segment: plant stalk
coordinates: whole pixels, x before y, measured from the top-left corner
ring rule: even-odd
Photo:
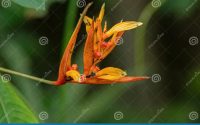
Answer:
[[[36,81],[40,82],[38,83],[43,83],[51,85],[56,85],[54,84],[55,82],[56,81],[52,81],[48,80],[33,76],[18,72],[4,68],[0,67],[0,71],[11,74],[19,76],[30,79]]]

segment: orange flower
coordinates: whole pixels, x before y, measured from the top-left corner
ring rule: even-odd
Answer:
[[[110,52],[114,49],[117,44],[118,40],[121,38],[125,31],[130,30],[142,25],[142,23],[141,22],[129,21],[121,22],[115,25],[109,30],[107,30],[107,23],[105,22],[103,29],[102,26],[102,22],[105,10],[105,3],[101,8],[101,10],[99,15],[96,20],[93,19],[85,15],[88,9],[91,5],[91,3],[87,5],[82,14],[67,46],[61,61],[59,71],[59,75],[57,81],[53,82],[57,85],[60,85],[69,82],[85,84],[106,84],[119,83],[132,82],[142,80],[149,79],[149,77],[137,77],[131,76],[133,77],[126,76],[127,74],[126,72],[118,68],[111,67],[107,67],[100,70],[98,66],[95,66],[99,63],[105,58],[109,55]],[[72,54],[76,41],[79,30],[83,21],[85,21],[84,22],[86,26],[87,38],[85,43],[83,59],[84,65],[84,71],[82,75],[79,73],[77,64],[71,64],[71,60]]]
[[[105,3],[102,7],[99,15],[97,19],[95,20],[86,16],[87,11],[92,4],[93,3],[89,3],[84,10],[73,33],[64,53],[61,61],[59,69],[59,73],[57,81],[53,81],[40,78],[30,75],[25,74],[4,68],[0,66],[0,71],[11,74],[16,75],[44,83],[52,85],[60,85],[70,82],[68,83],[93,84],[105,84],[122,83],[131,82],[149,79],[149,77],[144,77],[126,76],[127,74],[126,72],[118,68],[108,67],[101,69],[96,65],[99,63],[115,48],[116,44],[126,30],[130,30],[142,25],[142,23],[140,22],[131,21],[121,22],[117,24],[107,31],[107,23],[104,24],[104,28],[101,26],[105,10]],[[71,64],[71,60],[72,54],[76,41],[83,20],[86,26],[87,37],[84,49],[83,61],[84,63],[84,71],[82,75],[79,73],[77,64]]]

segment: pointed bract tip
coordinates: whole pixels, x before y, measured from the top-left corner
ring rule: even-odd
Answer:
[[[88,2],[88,5],[92,5],[93,3],[94,2],[90,2],[89,4]]]
[[[143,76],[144,79],[151,79],[151,77],[147,76]]]
[[[136,25],[140,26],[144,24],[142,22],[137,22],[139,23]]]
[[[105,1],[102,5],[102,8],[105,8]]]

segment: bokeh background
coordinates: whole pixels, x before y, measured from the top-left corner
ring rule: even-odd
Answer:
[[[68,84],[57,87],[40,84],[40,83],[12,75],[12,85],[16,87],[24,98],[39,120],[44,123],[148,123],[168,123],[175,122],[186,123],[184,122],[196,123],[200,122],[198,114],[200,111],[200,84],[200,56],[199,51],[200,45],[199,41],[200,35],[200,2],[196,0],[107,0],[94,0],[94,4],[89,10],[87,15],[97,17],[102,4],[106,2],[106,14],[104,20],[108,21],[109,28],[122,20],[129,20],[140,21],[144,23],[142,27],[126,32],[122,38],[121,42],[109,56],[101,63],[100,67],[113,66],[121,68],[127,71],[129,75],[133,75],[137,76],[144,75],[152,76],[152,80],[126,84],[102,85],[88,85]],[[48,0],[44,1],[45,8],[38,6],[38,9],[23,6],[12,1],[8,7],[2,4],[6,0],[2,0],[0,8],[0,66],[4,67],[17,71],[47,79],[54,80],[57,78],[59,64],[62,54],[71,35],[81,12],[86,4],[92,1],[78,0]],[[85,38],[85,27],[83,25],[77,41],[73,60],[82,70],[82,55]],[[42,119],[37,116],[42,112],[48,113],[48,118]]]

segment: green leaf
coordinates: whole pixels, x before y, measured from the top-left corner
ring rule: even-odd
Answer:
[[[78,8],[76,4],[76,1],[72,0],[69,0],[69,3],[65,18],[64,34],[62,35],[64,36],[62,40],[62,45],[63,43],[62,48],[62,53],[63,53],[68,43],[75,28],[76,23],[76,19]]]
[[[45,4],[46,0],[12,0],[14,3],[15,1],[15,3],[27,8],[30,8],[38,10],[45,10],[45,6],[46,2]]]
[[[7,82],[3,82],[0,78],[0,123],[38,123],[38,121],[34,114],[33,113],[23,100],[21,96],[17,90],[9,83]]]

